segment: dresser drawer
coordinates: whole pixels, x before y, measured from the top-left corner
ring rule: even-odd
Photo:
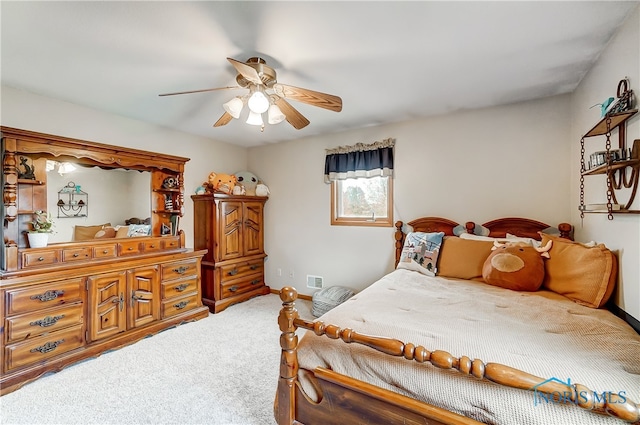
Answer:
[[[162,250],[162,245],[161,241],[157,240],[152,240],[154,241],[148,241],[144,242],[144,252],[153,252]]]
[[[55,264],[60,262],[59,254],[59,250],[42,250],[44,251],[32,252],[23,252],[22,259],[22,267],[24,268],[40,266],[49,265]]]
[[[77,278],[75,279],[67,280],[54,283],[39,285],[27,288],[7,291],[6,301],[7,300],[6,314],[9,315],[31,312],[59,305],[73,303],[81,300],[83,278]]]
[[[249,276],[245,278],[221,284],[221,295],[222,299],[247,292],[264,285],[264,278],[262,274],[257,275]]]
[[[163,249],[167,250],[170,249],[175,249],[180,247],[179,238],[180,237],[164,237],[162,240]]]
[[[219,268],[220,280],[223,283],[250,275],[258,273],[262,274],[264,269],[264,262],[263,258],[258,260],[237,262],[232,264],[222,266]]]
[[[181,313],[193,309],[199,305],[199,294],[195,294],[189,295],[184,297],[171,300],[164,301],[162,304],[162,317],[167,318]]]
[[[198,276],[198,263],[196,259],[192,259],[194,260],[189,260],[172,263],[164,264],[162,265],[161,280],[164,281],[181,278],[189,276]]]
[[[117,244],[111,244],[109,245],[101,245],[93,248],[93,257],[97,259],[113,258],[117,257]]]
[[[176,280],[162,283],[162,299],[169,299],[177,297],[194,292],[197,292],[198,286],[198,281],[197,277],[180,280]]]
[[[28,339],[75,325],[81,325],[83,322],[83,303],[77,303],[19,316],[15,316],[7,319],[5,328],[8,342],[14,342]]]
[[[8,371],[34,363],[38,363],[53,357],[83,346],[84,344],[82,325],[79,325],[23,342],[7,346],[5,350],[5,359]]]
[[[90,247],[83,247],[79,248],[66,249],[62,250],[62,257],[64,262],[70,262],[90,259],[92,251]]]
[[[142,251],[142,244],[138,241],[132,241],[118,242],[118,255],[121,256],[140,254]]]

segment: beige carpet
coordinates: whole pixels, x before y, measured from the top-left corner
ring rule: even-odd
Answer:
[[[275,424],[273,417],[273,403],[279,369],[280,350],[277,317],[281,304],[278,295],[266,295],[232,306],[220,313],[198,321],[184,324],[143,340],[135,344],[71,366],[58,373],[48,375],[12,393],[0,397],[0,424],[253,424],[258,425]],[[302,317],[312,319],[310,301],[298,301],[297,307]]]

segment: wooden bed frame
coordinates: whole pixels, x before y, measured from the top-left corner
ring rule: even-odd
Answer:
[[[298,294],[294,288],[286,287],[279,292],[283,305],[278,318],[281,350],[280,374],[274,408],[275,418],[279,425],[377,424],[382,425],[430,424],[469,425],[481,423],[472,419],[320,367],[313,371],[319,387],[320,401],[314,401],[306,394],[298,380],[297,337],[296,330],[301,328],[313,331],[316,335],[364,345],[387,354],[446,369],[455,369],[462,373],[509,387],[528,390],[537,385],[536,390],[548,394],[572,394],[572,401],[581,408],[613,416],[632,424],[640,425],[640,407],[628,398],[623,400],[616,396],[603,400],[594,398],[576,401],[577,394],[594,394],[591,390],[580,384],[569,386],[556,382],[550,381],[540,385],[546,379],[497,363],[485,363],[481,360],[464,356],[457,358],[447,352],[439,350],[430,351],[424,347],[400,341],[396,339],[359,334],[351,329],[342,329],[337,326],[300,319],[294,304]],[[482,224],[492,237],[505,237],[506,233],[539,239],[538,233],[552,226],[536,221],[522,218],[502,218]],[[459,224],[447,219],[436,217],[426,217],[409,222],[414,231],[431,232],[443,232],[447,235],[454,235],[454,229],[461,229]],[[405,235],[402,230],[403,222],[397,222],[395,235],[396,263],[398,262]],[[566,222],[557,226],[561,236],[571,238],[572,226]],[[464,224],[464,232],[473,233],[476,226],[472,221]]]

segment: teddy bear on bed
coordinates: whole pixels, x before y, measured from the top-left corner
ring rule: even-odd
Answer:
[[[231,194],[233,190],[236,183],[236,179],[235,175],[211,172],[208,177],[208,180],[204,184],[208,192],[219,192],[227,194]]]
[[[550,258],[549,251],[552,245],[552,241],[548,242],[546,246],[538,248],[526,243],[519,242],[511,243],[502,243],[495,241],[491,253],[484,263],[482,271],[483,280],[488,284],[518,291],[537,291],[543,283],[545,269],[543,258]]]

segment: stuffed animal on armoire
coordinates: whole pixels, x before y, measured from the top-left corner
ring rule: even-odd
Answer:
[[[537,291],[543,283],[545,271],[543,257],[549,258],[549,251],[552,245],[552,241],[548,242],[546,246],[538,248],[526,243],[501,243],[495,240],[492,253],[488,257],[483,264],[482,275],[485,282],[492,285],[518,291]]]
[[[256,194],[255,190],[258,183],[258,177],[254,174],[248,171],[240,171],[233,174],[236,178],[237,183],[242,184],[245,190],[245,194],[251,196],[255,196]]]
[[[209,188],[215,191],[224,193],[231,194],[236,183],[236,176],[234,175],[226,174],[211,172],[208,177],[207,183]]]

